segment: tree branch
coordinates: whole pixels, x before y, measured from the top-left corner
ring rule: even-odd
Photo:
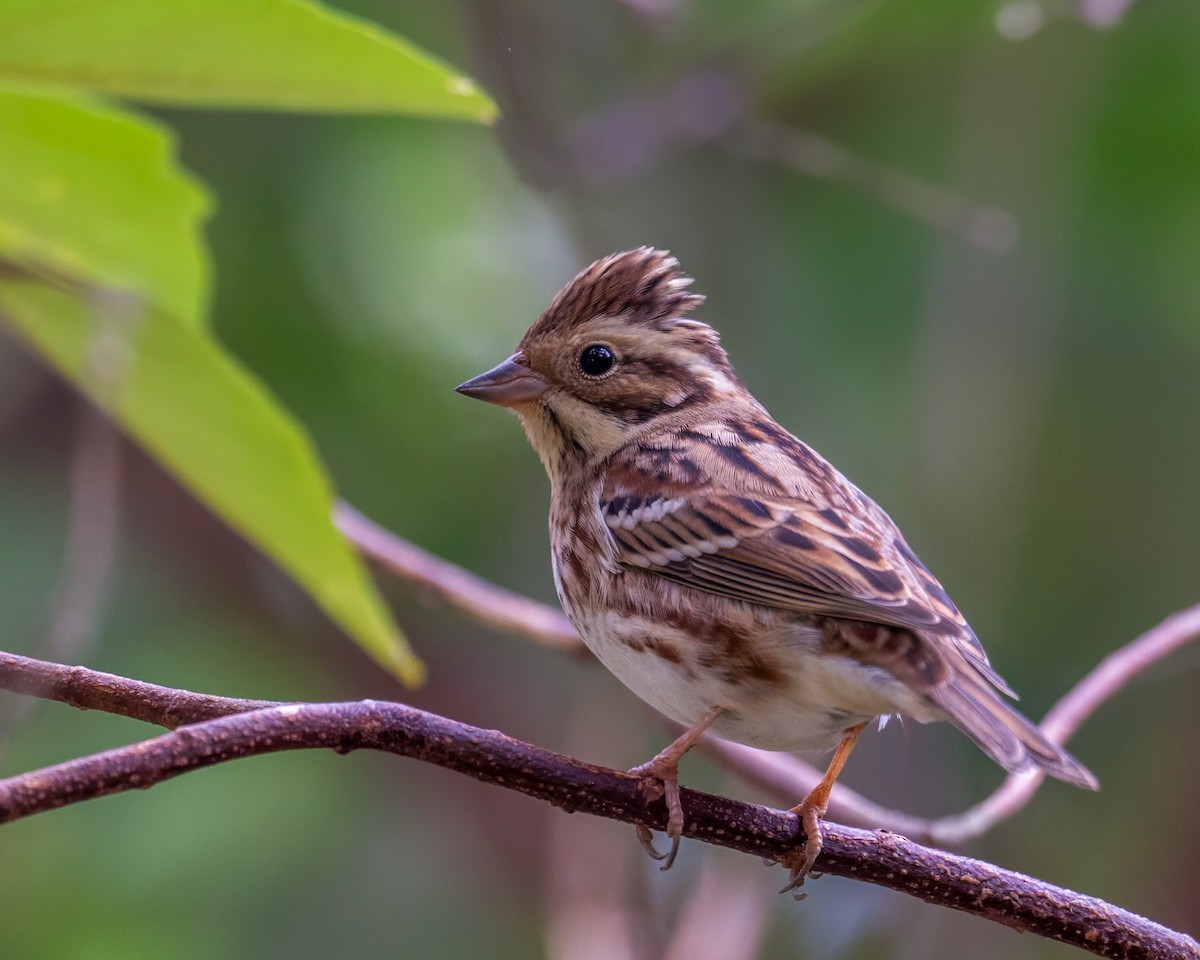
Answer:
[[[1131,642],[1108,655],[1050,709],[1040,727],[1050,741],[1062,746],[1098,708],[1122,690],[1132,679],[1177,650],[1200,639],[1200,603],[1172,615]],[[881,806],[841,784],[835,786],[830,813],[850,823],[877,828],[882,827],[925,842],[946,847],[957,847],[984,834],[1025,807],[1045,780],[1045,774],[1037,770],[1011,774],[989,797],[964,812],[934,819],[921,818]],[[806,794],[820,780],[820,772],[793,755],[766,752],[713,738],[702,746],[726,768],[784,801]]]
[[[335,514],[339,527],[355,547],[399,576],[433,589],[444,600],[487,624],[532,638],[539,643],[576,653],[586,649],[562,612],[495,585],[404,540],[342,503]],[[830,808],[831,814],[850,823],[872,828],[882,828],[940,846],[957,846],[982,835],[1025,808],[1046,778],[1044,774],[1034,771],[1010,775],[992,795],[964,812],[932,820],[883,807],[840,783],[834,786]],[[1199,603],[1174,615],[1108,656],[1063,697],[1047,715],[1040,728],[1052,742],[1063,746],[1093,712],[1123,689],[1134,678],[1179,648],[1200,639],[1200,607]],[[796,756],[764,751],[706,736],[701,745],[719,764],[788,803],[808,793],[819,781],[823,773]]]
[[[546,801],[570,812],[577,811],[659,829],[666,825],[663,800],[635,777],[547,751],[509,737],[399,704],[376,702],[270,704],[190,693],[76,667],[67,667],[0,653],[0,688],[142,719],[179,728],[156,738],[0,781],[0,823],[96,797],[149,787],[186,772],[243,757],[294,749],[328,748],[343,753],[358,749],[375,749],[418,759]],[[1191,938],[1107,903],[978,861],[926,848],[898,836],[827,824],[819,866],[826,872],[859,879],[1114,958],[1200,959],[1200,947]],[[792,851],[799,837],[794,815],[685,789],[686,836],[776,861]]]
[[[586,654],[586,649],[570,622],[560,610],[500,587],[399,537],[372,521],[345,502],[339,502],[335,508],[334,521],[343,534],[360,552],[381,564],[402,579],[418,584],[474,618],[497,629],[526,636],[541,644],[570,652]]]

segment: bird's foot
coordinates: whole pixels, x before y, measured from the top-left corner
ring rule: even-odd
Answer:
[[[651,760],[632,769],[627,773],[640,779],[639,788],[648,800],[665,799],[668,815],[666,832],[672,846],[666,854],[661,854],[655,849],[649,828],[643,825],[637,826],[637,836],[643,847],[652,858],[662,861],[661,870],[668,870],[673,865],[680,845],[684,824],[678,777],[678,770],[681,759],[696,743],[723,712],[723,708],[714,707]]]
[[[859,736],[866,726],[865,721],[847,729],[834,753],[827,770],[821,780],[802,802],[790,811],[798,817],[805,837],[804,845],[780,861],[790,869],[789,883],[779,892],[786,892],[798,889],[808,875],[819,876],[813,872],[813,867],[822,850],[823,842],[821,819],[828,809],[832,788]],[[804,894],[797,894],[796,899],[803,899]]]
[[[789,881],[779,892],[783,893],[797,890],[809,875],[819,878],[820,874],[812,871],[823,845],[823,838],[820,821],[825,811],[821,805],[809,802],[813,799],[811,795],[799,805],[791,810],[799,818],[804,837],[804,843],[780,862],[790,870]],[[800,893],[795,895],[795,899],[800,900],[808,895]]]
[[[682,835],[684,822],[678,779],[678,760],[670,761],[657,757],[647,763],[632,768],[628,774],[641,778],[641,791],[651,798],[663,797],[667,806],[668,818],[666,833],[671,845],[666,853],[659,852],[654,845],[651,830],[643,825],[637,825],[637,836],[644,850],[654,859],[662,862],[660,869],[664,871],[670,869],[676,859]]]

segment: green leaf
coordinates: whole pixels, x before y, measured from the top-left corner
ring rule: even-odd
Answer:
[[[89,284],[133,290],[187,324],[201,324],[207,299],[207,260],[199,230],[210,204],[203,188],[175,165],[173,138],[164,128],[117,109],[74,97],[26,94],[0,90],[0,250],[9,261],[36,264]]]
[[[332,524],[333,494],[307,436],[278,406],[268,392],[202,331],[179,323],[135,297],[109,293],[88,297],[82,290],[68,291],[11,270],[0,279],[0,315],[27,343],[95,401],[210,508],[292,574],[331,617],[381,663],[408,683],[420,683],[424,668],[406,647],[360,560]]]
[[[96,402],[212,510],[293,575],[329,616],[380,662],[410,684],[421,680],[423,667],[406,646],[361,561],[332,524],[333,493],[307,436],[262,386],[244,371],[199,325],[205,280],[199,227],[206,204],[203,192],[170,163],[170,140],[161,130],[115,109],[85,101],[0,92],[0,320]]]
[[[366,21],[302,0],[51,0],[5,0],[0,6],[0,81],[55,85],[105,92],[158,103],[276,109],[406,113],[491,122],[496,106],[468,79],[406,41]]]

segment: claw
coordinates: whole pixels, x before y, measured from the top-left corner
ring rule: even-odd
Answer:
[[[646,853],[653,859],[657,861],[666,860],[669,854],[659,852],[654,845],[652,832],[649,828],[642,824],[636,824],[636,829],[637,839]]]
[[[865,723],[847,729],[821,781],[800,804],[789,811],[798,817],[805,837],[804,846],[783,858],[780,863],[790,869],[789,882],[779,893],[788,892],[799,888],[808,876],[818,877],[822,874],[812,871],[824,843],[820,820],[826,813],[832,788],[846,761],[860,733],[865,727]],[[800,893],[795,899],[803,899],[804,895]]]
[[[640,778],[639,789],[648,800],[655,800],[661,795],[664,799],[668,813],[666,833],[671,842],[670,851],[661,855],[653,845],[651,830],[643,825],[637,825],[637,836],[644,850],[653,858],[662,862],[661,871],[669,870],[674,863],[680,846],[684,822],[678,778],[679,761],[723,711],[719,708],[714,708],[651,760],[628,771],[630,775]]]
[[[660,871],[667,871],[673,866],[680,847],[681,840],[680,836],[670,837],[671,843],[671,847],[669,851],[663,859],[663,864],[659,867]]]
[[[779,892],[783,893],[799,888],[808,876],[819,877],[812,869],[822,849],[823,841],[820,818],[824,811],[817,807],[809,804],[807,800],[792,811],[798,816],[805,839],[804,846],[783,859],[782,864],[790,869],[789,883]]]
[[[671,771],[659,771],[647,764],[629,771],[631,774],[643,776],[648,786],[653,788],[642,792],[649,794],[654,793],[663,796],[668,810],[668,820],[666,834],[671,844],[668,852],[660,853],[654,845],[652,833],[648,827],[640,824],[636,826],[638,840],[649,856],[662,863],[660,870],[667,871],[673,866],[680,847],[684,821],[677,775]]]

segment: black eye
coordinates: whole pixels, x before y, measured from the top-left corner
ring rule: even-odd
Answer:
[[[615,362],[615,355],[609,347],[599,344],[593,344],[584,348],[579,357],[579,368],[586,375],[595,377],[600,376],[608,372]]]

